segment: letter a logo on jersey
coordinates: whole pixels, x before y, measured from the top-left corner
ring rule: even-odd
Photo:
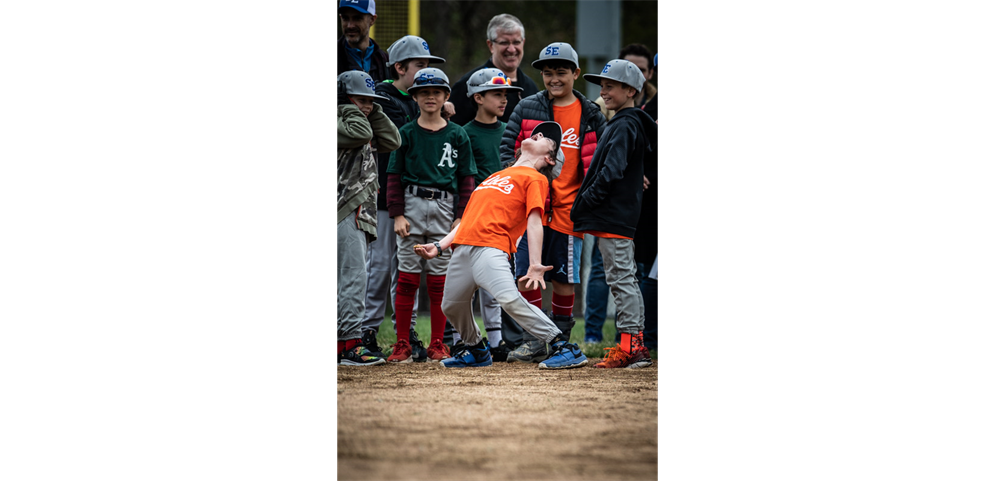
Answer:
[[[440,167],[444,167],[447,162],[449,167],[451,168],[456,167],[452,159],[458,157],[458,153],[457,150],[453,149],[450,143],[446,142],[444,145],[443,154],[440,163],[437,165]]]

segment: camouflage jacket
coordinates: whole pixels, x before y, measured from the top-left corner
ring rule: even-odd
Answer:
[[[338,105],[338,203],[337,223],[351,215],[355,215],[357,226],[369,235],[371,239],[376,239],[377,216],[376,197],[379,186],[377,176],[376,151],[385,152],[396,150],[400,145],[400,138],[397,129],[384,113],[378,104],[374,104],[373,110],[368,118],[353,104]]]

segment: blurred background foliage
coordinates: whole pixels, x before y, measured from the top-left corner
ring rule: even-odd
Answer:
[[[418,4],[418,34],[429,43],[432,54],[447,59],[441,69],[454,81],[485,62],[490,56],[486,43],[486,27],[491,18],[497,14],[508,13],[517,16],[525,26],[525,40],[522,70],[534,80],[541,90],[543,85],[538,71],[530,66],[537,57],[540,50],[549,43],[561,41],[577,46],[577,1],[479,1],[457,0],[419,0]],[[621,32],[620,47],[633,43],[644,43],[652,52],[657,53],[657,24],[658,6],[656,1],[622,0],[621,5]],[[371,36],[384,49],[401,36],[411,34],[408,15],[410,2],[406,0],[376,0],[378,17]],[[583,75],[585,63],[582,57],[581,66]],[[655,75],[651,82],[655,85],[657,80]]]

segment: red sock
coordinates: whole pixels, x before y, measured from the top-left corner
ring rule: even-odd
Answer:
[[[352,349],[361,344],[361,339],[352,339],[344,341],[344,350],[348,351]]]
[[[560,295],[554,292],[552,295],[552,315],[563,315],[573,317],[572,310],[574,303],[575,296],[573,294],[567,295]]]
[[[395,302],[395,315],[398,340],[404,340],[410,342],[410,336],[411,318],[415,299],[420,283],[420,273],[413,273],[399,272],[396,297]]]
[[[530,291],[519,291],[528,303],[532,304],[541,309],[542,305],[542,290],[538,288]]]
[[[337,354],[341,354],[345,349],[345,341],[337,341]]]
[[[441,307],[443,297],[446,275],[427,275],[427,286],[430,303],[431,328],[431,340],[437,339],[443,341],[446,319]]]
[[[627,353],[632,353],[632,343],[633,335],[628,333],[623,332],[621,335],[620,345],[623,351]]]

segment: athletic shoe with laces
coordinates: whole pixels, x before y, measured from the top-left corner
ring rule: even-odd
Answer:
[[[451,357],[449,348],[439,339],[433,339],[428,348],[428,360],[431,362],[438,362]]]
[[[507,362],[512,363],[514,362],[537,363],[542,361],[549,357],[549,352],[546,344],[543,340],[537,339],[533,339],[524,342],[515,350],[509,353],[507,357]]]
[[[388,362],[401,363],[413,363],[412,350],[409,342],[403,339],[398,339],[396,343],[392,347],[392,353],[387,359]]]
[[[427,362],[427,351],[422,342],[419,338],[415,330],[411,328],[409,335],[409,341],[412,352],[412,357],[414,362]]]
[[[489,350],[485,344],[479,344],[470,348],[460,341],[454,347],[453,356],[440,362],[440,365],[445,368],[483,367],[492,365],[492,358]]]
[[[386,358],[377,343],[376,334],[377,336],[377,331],[373,330],[367,330],[362,333],[362,338],[361,343],[371,355],[382,358]]]
[[[578,368],[588,364],[588,360],[576,344],[567,343],[564,339],[551,345],[552,353],[549,358],[539,364],[539,369],[565,369]]]
[[[362,344],[349,350],[345,350],[339,354],[338,364],[345,366],[369,366],[385,364],[386,360],[380,356],[376,356],[369,352]]]
[[[650,366],[652,363],[649,353],[645,348],[639,348],[635,349],[630,353],[625,352],[620,344],[609,348],[604,348],[608,353],[602,361],[594,365],[595,368],[641,368]]]
[[[497,347],[489,347],[490,354],[494,362],[506,362],[509,354],[511,351],[503,339]]]

